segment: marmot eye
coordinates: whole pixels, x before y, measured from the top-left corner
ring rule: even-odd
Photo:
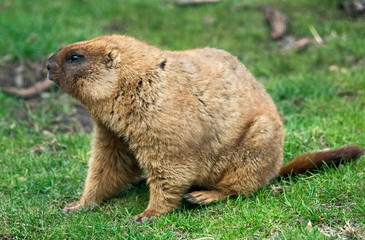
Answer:
[[[80,58],[81,60],[83,56],[75,54],[71,55],[71,56],[67,58],[67,62],[75,62],[80,60]]]

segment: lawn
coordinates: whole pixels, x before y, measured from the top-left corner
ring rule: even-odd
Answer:
[[[1,0],[0,5],[0,70],[14,64],[23,65],[28,61],[41,61],[64,45],[77,41],[89,39],[104,34],[128,34],[164,49],[178,50],[208,46],[227,50],[240,59],[266,88],[276,103],[283,117],[286,133],[284,156],[286,162],[301,153],[353,144],[365,147],[365,18],[355,19],[338,9],[339,1],[329,0],[306,1],[230,0],[198,6],[177,6],[168,0],[111,0],[107,1],[89,0]],[[365,177],[364,173],[365,157],[351,163],[294,178],[276,180],[251,195],[226,199],[209,206],[193,206],[185,202],[175,211],[156,220],[151,224],[136,224],[124,225],[125,221],[144,210],[148,202],[148,187],[144,185],[136,187],[129,186],[116,197],[104,203],[97,210],[76,212],[66,216],[61,210],[66,203],[77,200],[81,193],[86,175],[90,148],[91,132],[79,121],[80,106],[72,99],[55,86],[48,93],[33,99],[23,99],[0,90],[0,239],[323,239],[332,238],[365,239]],[[323,43],[313,43],[302,49],[283,50],[280,44],[271,39],[263,8],[270,4],[287,16],[289,21],[289,34],[296,39],[304,37],[312,38],[317,32]]]

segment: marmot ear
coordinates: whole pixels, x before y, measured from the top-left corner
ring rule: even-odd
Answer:
[[[106,49],[106,65],[110,68],[116,65],[119,61],[120,57],[120,53],[119,48],[118,48],[115,46],[111,46]]]

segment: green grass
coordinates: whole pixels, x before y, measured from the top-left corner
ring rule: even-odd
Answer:
[[[365,145],[365,24],[364,19],[354,20],[341,13],[336,7],[338,1],[327,0],[305,1],[245,1],[254,4],[273,4],[290,18],[290,33],[297,37],[311,36],[310,26],[314,27],[326,42],[300,51],[283,52],[275,42],[271,41],[262,11],[256,8],[241,8],[242,1],[235,0],[196,7],[179,8],[167,1],[156,1],[135,0],[127,1],[37,0],[33,1],[17,0],[2,0],[0,4],[0,59],[11,59],[22,62],[26,58],[36,60],[45,58],[63,44],[92,38],[102,34],[121,33],[131,35],[165,49],[183,49],[210,46],[228,50],[238,57],[266,87],[286,119],[285,161],[301,153],[351,144]],[[251,195],[228,199],[206,207],[193,207],[185,202],[179,209],[148,224],[123,226],[126,220],[144,210],[148,202],[148,190],[146,186],[125,189],[119,196],[108,201],[96,210],[65,215],[60,211],[66,203],[75,200],[80,196],[87,170],[91,135],[82,131],[72,131],[74,122],[70,121],[69,127],[60,125],[60,117],[72,115],[71,98],[60,91],[53,90],[49,99],[43,99],[37,108],[33,108],[25,101],[0,91],[0,238],[35,239],[207,239],[252,239],[256,238],[289,239],[303,239],[352,238],[365,239],[365,194],[364,157],[356,162],[291,179],[273,182],[273,186],[282,186],[287,191],[277,193],[270,186],[264,187]],[[344,71],[334,72],[328,71],[332,64]],[[212,24],[204,23],[208,17],[214,20]]]

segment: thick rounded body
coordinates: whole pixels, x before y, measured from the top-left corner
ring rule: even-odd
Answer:
[[[83,195],[80,201],[68,206],[66,211],[92,204],[96,204],[115,194],[141,174],[142,169],[146,170],[150,189],[150,203],[146,210],[137,217],[141,218],[167,213],[177,207],[184,195],[190,202],[206,204],[229,195],[247,194],[266,184],[273,178],[277,176],[283,162],[282,150],[284,133],[279,115],[273,102],[262,86],[236,58],[225,51],[209,48],[181,51],[164,51],[130,37],[113,35],[101,37],[67,46],[51,57],[48,63],[49,78],[59,84],[64,90],[77,99],[88,109],[94,121],[93,152]],[[188,193],[191,186],[200,186],[202,190]]]

